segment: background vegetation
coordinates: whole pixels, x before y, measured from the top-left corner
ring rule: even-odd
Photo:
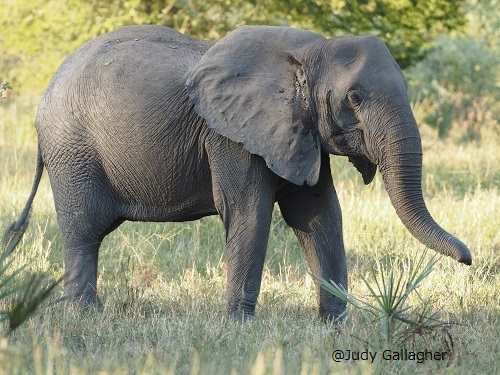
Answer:
[[[498,0],[461,2],[440,0],[418,1],[403,0],[313,1],[235,1],[97,0],[78,1],[0,0],[0,81],[9,81],[12,90],[4,91],[0,111],[0,223],[5,229],[19,214],[29,194],[34,173],[37,142],[33,124],[40,95],[60,63],[72,51],[97,35],[126,24],[157,23],[174,27],[194,37],[216,39],[242,24],[287,25],[311,29],[328,36],[375,33],[384,39],[411,81],[410,95],[423,138],[424,152],[424,194],[430,210],[438,222],[462,239],[472,250],[474,262],[470,268],[443,257],[406,302],[415,307],[424,299],[446,324],[400,336],[393,342],[378,341],[380,326],[360,311],[351,308],[345,324],[337,328],[316,320],[314,283],[298,243],[276,209],[256,319],[245,325],[231,325],[225,316],[224,232],[216,216],[190,223],[126,223],[105,239],[100,256],[99,290],[106,306],[103,315],[83,314],[61,303],[49,304],[7,338],[0,339],[0,373],[92,373],[100,371],[112,373],[372,373],[498,373],[500,369],[500,346],[499,215],[500,157],[499,142],[499,35]],[[345,240],[348,259],[350,293],[372,301],[368,285],[374,285],[378,269],[388,269],[402,259],[418,260],[424,249],[403,227],[390,204],[379,176],[365,188],[358,173],[344,158],[332,157],[332,172],[343,210]],[[12,265],[31,274],[45,272],[55,280],[63,275],[61,244],[48,178],[44,177],[36,197],[30,226],[14,256]],[[451,356],[444,361],[344,361],[336,364],[331,358],[332,350],[401,350],[447,350]],[[58,286],[52,296],[54,301],[63,295]],[[2,300],[0,311],[10,306],[12,300]],[[9,328],[0,325],[0,334]]]
[[[173,27],[192,37],[211,39],[220,39],[236,27],[247,24],[285,25],[309,29],[330,37],[348,34],[374,34],[380,36],[388,45],[401,66],[405,68],[421,58],[435,36],[454,30],[463,30],[466,23],[466,8],[457,0],[431,0],[423,1],[395,0],[312,1],[298,0],[285,1],[263,0],[217,0],[213,1],[191,0],[2,0],[0,26],[2,30],[10,30],[1,36],[3,58],[0,62],[0,72],[9,75],[3,78],[9,80],[21,93],[33,89],[40,91],[44,89],[48,80],[65,57],[88,40],[123,25],[155,23]]]

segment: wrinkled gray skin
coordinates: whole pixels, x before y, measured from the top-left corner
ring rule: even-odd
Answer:
[[[347,273],[342,231],[341,211],[331,176],[328,154],[348,156],[367,184],[371,182],[378,166],[392,203],[399,217],[412,234],[424,244],[463,263],[471,264],[471,255],[466,246],[435,223],[426,209],[421,190],[422,149],[420,136],[406,94],[407,82],[383,42],[374,36],[328,39],[307,31],[281,27],[241,27],[216,43],[192,39],[166,27],[154,26],[134,26],[122,28],[91,41],[72,54],[62,65],[51,81],[41,102],[36,120],[39,143],[38,169],[33,190],[25,210],[11,230],[21,229],[27,215],[44,165],[49,173],[64,249],[66,295],[76,299],[85,307],[100,304],[96,291],[98,252],[103,238],[125,221],[187,221],[218,213],[224,223],[227,239],[227,293],[229,314],[238,320],[253,315],[259,293],[273,206],[277,201],[285,221],[296,233],[312,271],[347,288]],[[338,317],[345,309],[344,302],[318,288],[319,315],[327,318]]]

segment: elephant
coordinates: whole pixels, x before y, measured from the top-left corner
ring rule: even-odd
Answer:
[[[464,243],[441,228],[429,214],[422,193],[422,148],[420,134],[409,103],[407,81],[382,39],[374,36],[351,36],[328,38],[313,32],[284,26],[242,26],[218,41],[197,40],[162,25],[126,26],[91,40],[69,56],[53,76],[42,98],[35,121],[38,138],[37,166],[32,192],[18,220],[10,228],[10,237],[20,239],[44,168],[48,171],[64,253],[64,293],[83,308],[103,307],[97,293],[98,253],[103,238],[125,221],[179,222],[199,219],[208,215],[220,215],[226,233],[227,315],[238,322],[253,317],[259,294],[273,209],[276,202],[286,224],[294,230],[312,272],[347,289],[347,271],[341,211],[330,168],[330,155],[346,156],[369,185],[378,168],[395,211],[410,233],[426,246],[470,266],[472,254]],[[333,320],[344,314],[346,303],[316,285],[319,317]]]

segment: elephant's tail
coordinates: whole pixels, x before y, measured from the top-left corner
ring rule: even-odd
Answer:
[[[23,211],[19,217],[5,232],[2,238],[3,255],[8,255],[13,252],[13,251],[19,242],[28,226],[29,220],[29,213],[40,182],[44,167],[43,159],[41,155],[40,148],[38,148],[36,170],[32,189]]]

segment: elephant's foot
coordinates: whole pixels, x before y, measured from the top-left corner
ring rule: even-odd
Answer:
[[[68,297],[66,296],[64,301],[64,307],[66,311],[71,311],[78,316],[84,317],[88,316],[92,317],[93,316],[98,315],[103,312],[103,306],[99,299],[95,302],[91,303],[87,301],[85,302],[80,299],[73,297]]]
[[[89,292],[88,288],[84,293],[71,293],[65,290],[65,298],[70,302],[76,304],[81,311],[86,313],[97,312],[103,312],[103,306],[101,301],[97,294],[92,287]]]
[[[102,312],[103,310],[103,306],[101,301],[100,301],[99,297],[95,296],[95,298],[91,300],[85,299],[81,300],[77,300],[80,308],[83,312]]]
[[[319,318],[323,321],[327,323],[333,322],[337,324],[343,322],[347,315],[346,302],[338,299],[335,296],[333,305],[327,302],[325,303],[320,303],[319,310]]]
[[[252,319],[255,315],[255,311],[248,311],[243,309],[239,309],[229,313],[230,318],[233,323],[244,323]]]
[[[319,316],[320,320],[326,323],[329,323],[340,324],[344,322],[347,315],[346,311],[343,312],[339,314],[337,313],[334,314],[330,313],[321,313],[320,311]]]

